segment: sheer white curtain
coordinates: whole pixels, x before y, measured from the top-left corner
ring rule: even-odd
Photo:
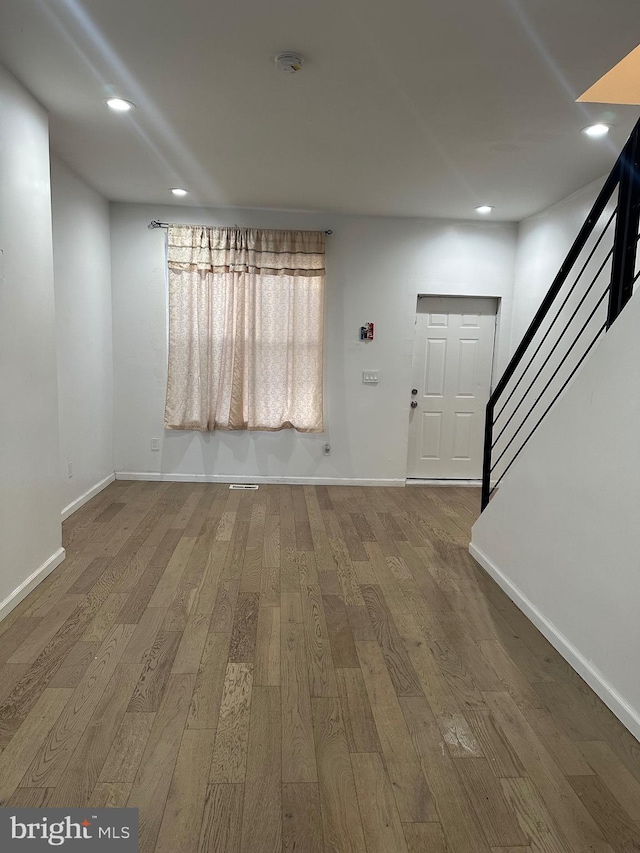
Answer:
[[[168,234],[169,296],[169,356],[165,428],[192,430],[278,430],[289,427],[306,433],[323,431],[323,342],[324,254],[325,236],[323,232],[266,230],[191,226],[170,226]]]

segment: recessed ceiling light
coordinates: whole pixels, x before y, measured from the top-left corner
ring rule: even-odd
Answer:
[[[582,133],[592,138],[599,138],[607,135],[611,129],[611,125],[606,124],[602,123],[598,123],[583,128]]]
[[[486,205],[482,205],[475,208],[476,212],[481,213],[479,214],[487,215],[491,213],[494,208],[493,207],[493,206]]]
[[[171,191],[174,195],[179,196],[184,196],[188,194],[188,191],[184,189],[180,188],[172,188]]]
[[[109,108],[115,111],[120,112],[127,112],[136,107],[132,102],[119,98],[111,98],[106,101]]]

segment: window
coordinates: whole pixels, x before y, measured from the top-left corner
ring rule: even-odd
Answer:
[[[170,226],[168,234],[169,298],[169,356],[165,428],[195,430],[278,430],[290,427],[303,432],[323,431],[323,356],[324,232],[286,231],[190,226]]]

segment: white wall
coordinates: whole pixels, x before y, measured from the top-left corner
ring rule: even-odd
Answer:
[[[417,293],[483,295],[503,298],[498,359],[503,366],[508,354],[516,229],[513,225],[344,216],[249,210],[206,210],[122,204],[112,204],[112,249],[115,397],[115,471],[201,475],[292,477],[404,482],[406,466],[411,361]],[[208,224],[239,224],[252,227],[334,229],[327,246],[326,352],[325,365],[326,434],[302,435],[288,429],[279,433],[195,433],[163,430],[166,365],[165,231],[146,228],[151,219]],[[376,324],[376,339],[369,344],[358,341],[359,327],[368,320]],[[363,386],[360,373],[367,368],[382,372],[379,386]],[[161,439],[160,453],[149,450],[152,436]],[[331,442],[332,456],[322,456],[322,444]]]
[[[518,227],[518,241],[516,257],[511,330],[511,351],[515,350],[553,281],[589,213],[604,182],[604,178],[590,184],[555,205],[536,215],[521,222]]]
[[[640,335],[640,297],[636,294],[591,356],[562,399],[546,419],[473,528],[472,552],[636,735],[640,737],[640,681],[638,677],[640,576],[638,565],[638,518],[640,514],[640,371]]]
[[[15,590],[46,563],[50,569],[64,554],[61,547],[56,356],[49,165],[48,121],[45,113],[10,74],[0,67],[0,336],[0,616]]]
[[[61,489],[60,508],[65,518],[100,483],[113,474],[113,373],[109,206],[107,201],[72,172],[64,163],[54,156],[51,162],[54,270],[58,369]],[[68,462],[73,466],[73,478],[68,477]]]

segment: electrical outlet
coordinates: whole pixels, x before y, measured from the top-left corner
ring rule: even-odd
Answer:
[[[323,445],[323,455],[327,456],[331,454],[331,447],[329,443],[327,443]]]
[[[68,478],[73,478],[73,462],[69,460],[68,465]]]
[[[158,438],[152,438],[151,441],[151,450],[154,451],[159,451],[160,449],[160,442]]]

